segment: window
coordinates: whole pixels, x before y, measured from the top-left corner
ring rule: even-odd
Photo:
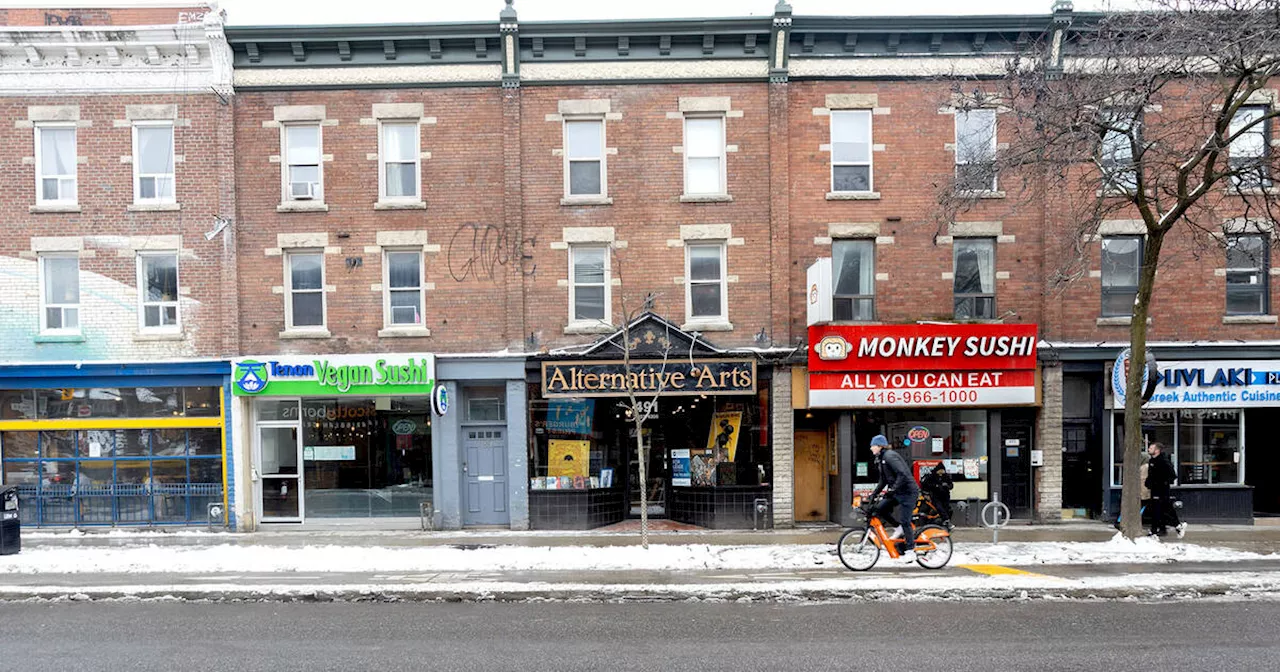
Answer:
[[[870,192],[872,188],[872,153],[871,137],[872,119],[870,109],[856,111],[832,111],[831,117],[832,192]]]
[[[1146,461],[1146,446],[1153,442],[1161,443],[1174,461],[1176,470],[1177,454],[1175,449],[1176,425],[1176,411],[1145,409],[1141,412],[1143,441],[1143,460]],[[1112,434],[1112,485],[1118,487],[1122,486],[1125,443],[1124,413],[1118,411],[1113,414],[1114,430]]]
[[[1131,316],[1134,302],[1138,290],[1139,274],[1142,265],[1143,241],[1141,236],[1113,236],[1102,238],[1102,317]]]
[[[79,261],[77,256],[42,256],[40,260],[40,274],[42,285],[40,292],[42,298],[41,325],[41,332],[78,333],[80,328],[79,315]]]
[[[685,119],[685,193],[691,195],[718,195],[727,193],[725,177],[725,150],[724,117],[691,117]]]
[[[1230,169],[1235,173],[1232,178],[1236,186],[1244,188],[1261,188],[1270,187],[1272,183],[1269,167],[1271,126],[1270,119],[1262,119],[1269,112],[1265,106],[1247,106],[1239,109],[1232,120],[1229,132],[1233,135],[1240,134],[1231,144],[1229,150],[1229,159]]]
[[[589,120],[570,120],[564,122],[566,196],[604,196],[606,192],[605,182],[604,121],[597,119]]]
[[[1140,132],[1140,123],[1134,116],[1124,112],[1109,111],[1103,114],[1103,122],[1107,127],[1102,134],[1099,159],[1103,172],[1104,190],[1110,192],[1133,191],[1137,186],[1137,172],[1134,157],[1134,142]]]
[[[284,126],[285,157],[284,184],[285,200],[308,200],[323,201],[323,187],[321,149],[321,131],[319,124],[304,124]]]
[[[467,422],[504,422],[506,418],[506,390],[502,387],[478,387],[476,388],[467,388],[465,392],[467,399],[467,409],[466,418]]]
[[[571,251],[571,294],[570,298],[571,322],[608,322],[610,318],[610,299],[608,249],[603,246],[572,246]]]
[[[74,204],[77,199],[77,175],[76,130],[74,126],[36,126],[37,202],[51,204]]]
[[[133,126],[133,141],[134,193],[136,203],[175,203],[174,146],[173,124],[167,123],[140,123]]]
[[[1263,315],[1269,312],[1269,246],[1267,237],[1259,234],[1233,235],[1227,239],[1226,259],[1226,314],[1231,315]]]
[[[700,244],[687,245],[687,266],[686,270],[687,286],[687,313],[689,320],[727,320],[724,252],[725,248],[724,243]]]
[[[995,159],[996,151],[996,112],[992,109],[976,109],[956,112],[956,141],[955,150],[956,172],[956,189],[963,191],[996,191],[996,181]]]
[[[994,257],[995,240],[990,238],[957,238],[954,242],[954,278],[953,285],[955,318],[959,320],[995,319]]]
[[[833,242],[833,318],[838,321],[870,321],[875,319],[874,300],[875,293],[874,240],[838,240]]]
[[[1244,448],[1242,444],[1242,415],[1239,409],[1181,409],[1177,410],[1142,410],[1143,447],[1152,442],[1160,442],[1174,464],[1179,485],[1240,484],[1243,479]],[[1113,419],[1114,425],[1112,449],[1112,486],[1121,486],[1124,451],[1124,413],[1116,412]]]
[[[382,170],[380,174],[381,198],[389,200],[419,200],[419,130],[417,122],[384,122],[381,126],[380,154]]]
[[[149,253],[138,255],[138,280],[141,328],[148,330],[178,330],[179,324],[178,255],[174,253]]]
[[[325,321],[324,290],[324,260],[322,252],[290,252],[287,257],[287,277],[288,283],[286,295],[286,329],[323,328]]]
[[[422,255],[420,250],[410,251],[387,251],[385,257],[386,279],[386,311],[389,326],[415,325],[420,327],[424,322]]]

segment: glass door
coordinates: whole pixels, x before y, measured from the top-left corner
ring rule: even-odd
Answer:
[[[303,517],[301,472],[300,468],[302,453],[298,424],[292,423],[286,425],[263,424],[258,427],[259,464],[260,474],[259,490],[261,518],[263,522],[300,522]]]

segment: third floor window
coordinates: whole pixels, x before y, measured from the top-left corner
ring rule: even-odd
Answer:
[[[996,191],[997,181],[995,161],[996,155],[996,111],[992,109],[974,109],[966,111],[957,111],[955,115],[955,151],[956,189],[961,191],[978,192]]]
[[[565,197],[570,198],[579,197],[602,196],[606,195],[605,176],[604,121],[600,119],[586,119],[564,121],[565,159]]]
[[[725,174],[725,144],[724,117],[690,117],[685,119],[684,155],[685,159],[685,195],[721,195],[727,193]]]
[[[419,128],[416,120],[406,122],[384,122],[381,126],[380,159],[381,169],[380,178],[382,199],[387,200],[413,201],[420,200],[419,191]]]
[[[175,203],[175,181],[174,128],[172,123],[140,123],[134,124],[133,133],[134,201],[140,203]]]
[[[1239,134],[1231,144],[1229,150],[1229,165],[1233,173],[1233,183],[1242,188],[1263,188],[1272,186],[1272,178],[1269,168],[1269,161],[1271,154],[1271,119],[1264,119],[1269,109],[1264,106],[1247,106],[1239,109],[1233,118],[1229,130],[1232,136]]]
[[[872,179],[872,116],[870,110],[831,111],[831,136],[832,192],[869,192],[873,190]]]
[[[284,174],[284,200],[308,200],[323,201],[323,189],[321,147],[321,130],[319,124],[298,124],[284,126],[285,159]]]
[[[77,169],[76,128],[72,126],[49,126],[36,126],[36,148],[37,202],[51,204],[74,204],[77,200]]]

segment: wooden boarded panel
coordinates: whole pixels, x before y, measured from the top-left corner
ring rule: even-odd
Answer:
[[[794,452],[794,515],[796,522],[828,520],[827,469],[827,433],[819,431],[800,431],[795,433]]]

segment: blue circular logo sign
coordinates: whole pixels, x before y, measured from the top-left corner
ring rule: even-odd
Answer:
[[[432,407],[437,416],[443,416],[447,413],[450,403],[449,394],[446,386],[437,382],[434,386],[432,393]]]
[[[237,363],[233,376],[234,383],[238,389],[247,394],[257,394],[266,388],[269,376],[266,363],[249,360]]]
[[[1127,396],[1127,378],[1131,361],[1131,348],[1125,348],[1119,354],[1113,365],[1111,384],[1115,408],[1120,409],[1125,405]],[[1158,382],[1158,370],[1156,360],[1153,354],[1148,350],[1142,372],[1141,389],[1143,403],[1149,400],[1154,393]]]

